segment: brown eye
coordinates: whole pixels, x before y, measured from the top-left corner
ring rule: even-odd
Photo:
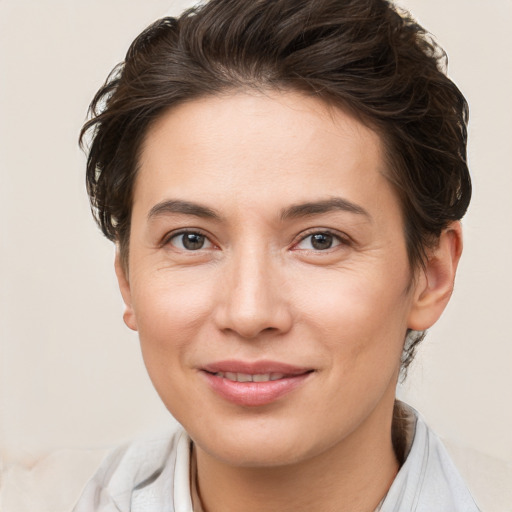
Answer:
[[[339,245],[342,243],[342,240],[337,236],[328,232],[318,232],[309,235],[304,238],[297,244],[296,249],[303,250],[307,250],[322,251],[330,249]]]
[[[333,236],[329,234],[325,233],[321,233],[312,235],[311,239],[311,243],[312,247],[318,250],[323,250],[331,248],[333,241]]]
[[[202,249],[211,247],[211,242],[203,235],[199,233],[193,232],[182,232],[172,237],[170,240],[171,245],[179,249],[187,251],[194,251]]]

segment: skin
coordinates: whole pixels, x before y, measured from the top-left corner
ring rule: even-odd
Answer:
[[[461,247],[460,224],[450,225],[430,254],[424,271],[412,271],[408,263],[401,212],[396,193],[386,178],[380,136],[345,112],[298,93],[237,93],[220,97],[209,97],[177,106],[163,115],[149,130],[142,150],[134,194],[128,269],[116,258],[116,269],[126,308],[125,323],[139,333],[144,360],[154,385],[170,412],[181,422],[194,441],[199,490],[205,511],[373,511],[388,489],[399,468],[391,444],[391,420],[400,356],[407,327],[421,331],[433,325],[449,300]],[[272,360],[312,369],[305,380],[284,396],[262,406],[245,406],[228,401],[212,390],[202,370],[206,364],[227,359],[248,362]],[[183,230],[204,235],[204,246],[190,251],[183,245]],[[332,247],[313,245],[312,234],[332,234]],[[292,208],[305,204],[335,200],[339,203],[330,209]]]

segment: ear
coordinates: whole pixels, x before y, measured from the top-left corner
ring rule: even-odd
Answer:
[[[460,222],[453,222],[441,233],[437,246],[428,251],[428,259],[425,264],[425,268],[419,270],[414,293],[414,299],[408,321],[408,327],[419,332],[428,329],[438,320],[445,308],[452,294],[457,267],[462,251],[462,230]]]
[[[126,268],[122,261],[119,248],[116,246],[115,263],[115,270],[120,290],[125,306],[123,317],[125,323],[131,330],[137,331],[137,324],[136,319],[132,305],[129,279]]]

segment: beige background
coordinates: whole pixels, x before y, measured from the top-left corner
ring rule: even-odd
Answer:
[[[85,158],[77,148],[77,136],[91,98],[114,64],[121,60],[131,40],[151,21],[168,13],[177,13],[191,1],[142,0],[0,0],[0,453],[4,466],[32,464],[48,452],[60,448],[99,448],[163,427],[170,420],[146,376],[135,335],[122,324],[122,307],[113,274],[113,246],[101,237],[90,216],[83,184]],[[510,159],[512,99],[512,0],[405,0],[401,1],[435,35],[450,55],[450,74],[468,98],[471,108],[469,157],[475,187],[473,203],[465,220],[465,249],[452,302],[441,320],[428,336],[406,384],[399,389],[399,395],[417,407],[448,444],[485,510],[512,511],[512,337],[509,324],[512,316],[512,176]]]

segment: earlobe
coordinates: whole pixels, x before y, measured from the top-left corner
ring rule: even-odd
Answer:
[[[121,294],[125,305],[125,309],[123,315],[123,319],[126,325],[132,330],[137,331],[137,325],[131,299],[131,293],[129,279],[124,265],[121,259],[119,248],[116,246],[115,265],[115,270]]]
[[[458,264],[462,251],[462,230],[460,222],[452,222],[441,234],[437,246],[429,250],[428,257],[424,269],[420,269],[416,284],[412,306],[408,320],[408,328],[418,331],[423,331],[429,328],[438,320],[445,308],[452,294],[455,276]]]

